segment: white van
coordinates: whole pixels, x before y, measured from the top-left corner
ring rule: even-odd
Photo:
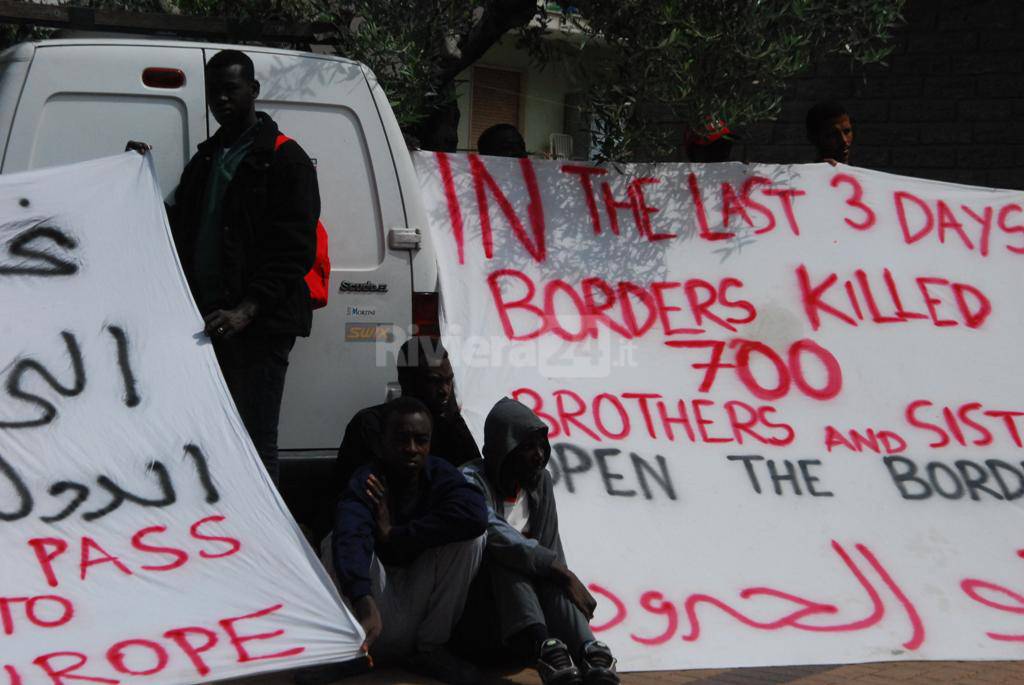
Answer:
[[[397,391],[393,359],[379,359],[377,340],[407,336],[412,324],[436,326],[436,268],[412,162],[388,100],[367,67],[353,61],[317,54],[248,46],[242,48],[253,60],[262,88],[257,108],[270,114],[285,133],[299,142],[316,163],[322,203],[321,219],[330,236],[331,293],[327,307],[315,312],[312,337],[298,340],[291,355],[280,425],[283,494],[300,522],[311,517],[315,506],[330,494],[330,469],[346,423],[359,408],[382,402]],[[161,190],[169,197],[196,146],[217,129],[205,102],[204,64],[217,51],[235,46],[165,40],[101,38],[23,43],[0,53],[0,172],[9,173],[81,161],[120,153],[128,139],[151,143]]]

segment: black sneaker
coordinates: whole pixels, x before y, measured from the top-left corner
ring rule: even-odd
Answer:
[[[585,685],[618,685],[620,681],[615,669],[617,663],[606,644],[595,640],[587,643],[582,648],[580,658],[580,667]]]
[[[429,652],[420,652],[402,662],[403,667],[418,674],[423,675],[453,685],[479,685],[483,680],[482,673],[472,664],[456,656],[445,648],[441,647]]]
[[[544,685],[582,685],[579,669],[574,665],[566,645],[561,640],[550,638],[542,642],[536,668]]]

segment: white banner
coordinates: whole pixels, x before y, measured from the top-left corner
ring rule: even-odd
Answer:
[[[0,682],[26,685],[86,681],[94,683],[178,683],[207,681],[353,658],[363,638],[267,476],[235,410],[177,261],[150,161],[132,153],[77,165],[0,177],[0,385],[0,578]]]
[[[1019,659],[1024,634],[1024,537],[1016,531],[1024,489],[1024,380],[1015,366],[1024,333],[1024,198],[1020,193],[929,182],[843,166],[679,165],[607,167],[420,153],[416,161],[440,261],[446,343],[452,351],[464,413],[478,438],[488,409],[504,394],[520,399],[548,423],[554,448],[551,462],[569,563],[600,601],[593,627],[613,648],[624,670],[924,659]]]

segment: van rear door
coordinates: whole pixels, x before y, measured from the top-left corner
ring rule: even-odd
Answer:
[[[363,71],[356,63],[313,55],[298,55],[246,49],[253,60],[262,89],[257,107],[275,119],[283,133],[297,141],[316,162],[322,206],[321,219],[330,236],[331,288],[328,307],[315,311],[312,336],[297,341],[291,356],[279,427],[279,445],[282,450],[336,450],[348,420],[360,408],[385,401],[388,383],[396,380],[390,340],[401,343],[412,319],[410,252],[388,249],[387,230],[405,225],[406,217],[390,147]],[[212,132],[218,127],[211,117],[209,125]],[[208,48],[206,60],[216,52]]]
[[[208,136],[201,47],[174,47],[142,44],[85,44],[77,42],[43,43],[36,48],[16,113],[2,168],[5,173],[78,162],[123,152],[126,140],[148,141],[153,147],[158,178],[165,198],[177,184],[181,171],[197,144]]]

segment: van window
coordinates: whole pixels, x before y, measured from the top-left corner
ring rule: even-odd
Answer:
[[[165,194],[177,185],[181,170],[189,158],[188,143],[189,138],[187,113],[184,103],[177,97],[66,92],[51,96],[44,104],[36,128],[29,165],[32,169],[71,163],[112,155],[123,151],[123,141],[119,148],[112,140],[126,141],[131,139],[145,141],[153,146],[158,180]]]
[[[354,112],[343,106],[287,103],[261,99],[256,109],[267,112],[278,124],[282,132],[299,143],[316,164],[320,185],[321,219],[331,238],[330,258],[333,269],[356,270],[377,268],[384,260],[385,248],[379,196],[364,132]]]

